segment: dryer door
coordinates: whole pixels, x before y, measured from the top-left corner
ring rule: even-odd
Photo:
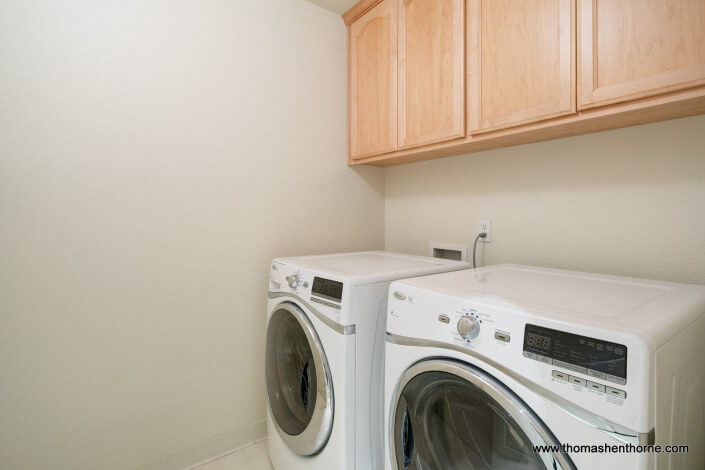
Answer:
[[[561,453],[534,453],[532,445],[556,445],[560,444],[533,411],[509,389],[490,375],[470,365],[448,360],[430,360],[413,365],[402,377],[395,394],[390,425],[391,458],[395,469],[432,470],[442,469],[469,470],[511,469],[516,470],[571,469],[575,468],[568,456]]]
[[[323,348],[313,326],[302,310],[296,305],[290,302],[283,302],[277,306],[268,323],[266,345],[266,383],[268,403],[272,418],[278,433],[291,450],[300,455],[310,455],[319,452],[327,443],[332,429],[334,408],[333,384],[329,367]]]

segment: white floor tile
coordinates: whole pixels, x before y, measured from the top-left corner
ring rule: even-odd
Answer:
[[[248,447],[241,451],[248,460],[257,460],[264,457],[268,459],[268,453],[266,440]]]
[[[242,451],[239,451],[222,457],[216,461],[220,466],[219,470],[244,470],[248,468],[247,460],[244,455]]]
[[[217,460],[215,460],[194,468],[193,470],[221,470],[221,468],[219,465]]]
[[[195,468],[192,470],[273,470],[268,454],[266,440],[265,440],[236,452],[226,455],[220,458]]]

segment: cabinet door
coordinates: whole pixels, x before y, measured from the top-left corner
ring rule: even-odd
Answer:
[[[464,0],[399,0],[399,148],[406,148],[465,136],[464,111],[464,88],[465,84],[464,69]]]
[[[659,94],[705,84],[705,0],[578,0],[580,33],[579,42],[579,108],[581,109]]]
[[[480,133],[546,119],[575,112],[575,13],[574,0],[468,0],[468,105],[469,129],[471,133]]]
[[[349,135],[351,160],[395,150],[397,145],[397,0],[384,0],[352,24],[349,29]]]

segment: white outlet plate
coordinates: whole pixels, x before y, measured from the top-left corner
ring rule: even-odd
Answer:
[[[483,242],[487,243],[491,242],[492,238],[491,225],[491,219],[481,219],[478,223],[478,233],[484,232],[488,235],[484,238],[480,238],[479,242]]]

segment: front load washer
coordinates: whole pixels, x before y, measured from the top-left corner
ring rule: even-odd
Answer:
[[[361,252],[344,254],[277,259],[272,262],[269,284],[265,371],[268,406],[268,447],[271,460],[276,470],[330,470],[377,469],[383,467],[383,359],[388,290],[391,280],[469,268],[468,263],[383,252]]]
[[[705,461],[705,286],[690,285],[513,265],[502,265],[393,282],[391,286],[387,327],[385,394],[386,470],[572,469],[587,470],[703,470]],[[652,445],[688,445],[688,453],[638,453],[639,446]],[[543,445],[564,447],[540,450],[533,447]]]

